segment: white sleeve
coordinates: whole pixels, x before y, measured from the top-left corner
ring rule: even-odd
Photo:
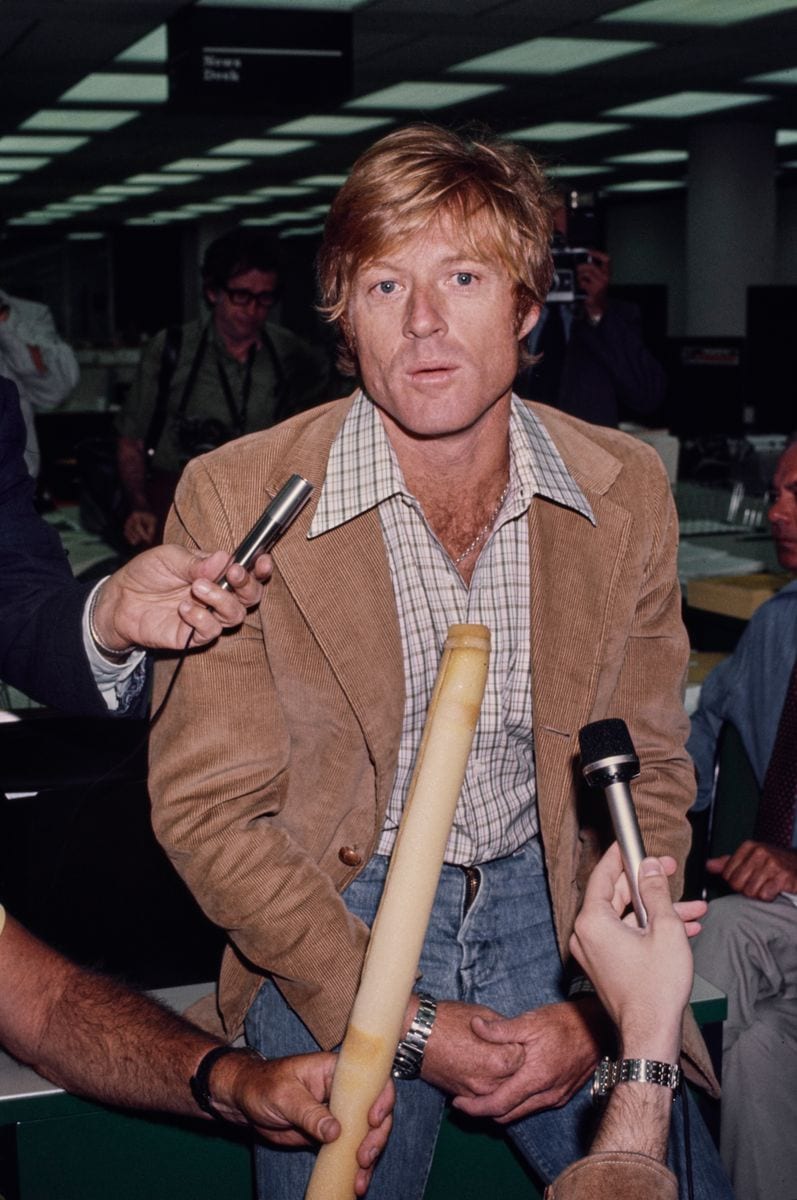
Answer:
[[[103,656],[96,646],[91,635],[89,620],[89,615],[93,598],[105,579],[99,581],[87,598],[84,607],[82,621],[83,644],[91,670],[100,693],[109,710],[116,711],[122,706],[127,690],[134,688],[137,692],[141,689],[142,673],[136,670],[145,659],[145,650],[134,650],[122,664],[114,663]]]

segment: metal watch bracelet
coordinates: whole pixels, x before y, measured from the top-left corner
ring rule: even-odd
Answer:
[[[677,1064],[670,1064],[648,1059],[627,1059],[613,1061],[606,1057],[600,1063],[594,1074],[592,1088],[592,1097],[595,1102],[606,1098],[611,1090],[620,1082],[641,1082],[661,1086],[671,1090],[674,1098],[680,1083],[681,1071]]]
[[[398,1044],[392,1067],[392,1076],[397,1079],[411,1080],[419,1077],[427,1043],[436,1017],[437,1003],[429,993],[418,992],[419,1005],[415,1016],[407,1032]]]

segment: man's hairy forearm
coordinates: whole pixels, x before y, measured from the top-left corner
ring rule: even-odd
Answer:
[[[646,1083],[621,1083],[613,1089],[592,1145],[592,1152],[609,1151],[635,1152],[665,1162],[672,1107],[672,1093],[670,1089]]]
[[[11,1053],[63,1088],[108,1102],[199,1115],[187,1082],[203,1055],[215,1042],[157,1003],[110,980],[77,967],[33,937],[9,918],[0,940],[0,1040]]]

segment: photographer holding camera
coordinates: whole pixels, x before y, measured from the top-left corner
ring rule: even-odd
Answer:
[[[180,474],[187,461],[234,438],[270,426],[327,398],[329,367],[325,354],[307,344],[287,329],[266,321],[279,295],[279,271],[274,251],[263,234],[244,228],[231,230],[208,245],[202,264],[203,291],[211,317],[161,331],[144,347],[136,383],[120,418],[117,452],[118,468],[130,509],[123,529],[130,545],[143,548],[161,540],[163,524]]]
[[[556,272],[553,285],[539,319],[526,340],[526,351],[536,362],[521,369],[514,386],[520,396],[540,401],[595,424],[616,428],[621,420],[651,415],[663,404],[667,382],[664,370],[643,343],[639,312],[634,304],[609,298],[610,256],[599,250],[574,247],[568,229],[568,210],[563,202],[554,217],[555,229],[552,250]]]

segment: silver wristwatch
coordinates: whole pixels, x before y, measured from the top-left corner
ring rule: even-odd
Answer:
[[[592,1091],[592,1100],[598,1102],[605,1099],[616,1084],[624,1082],[644,1082],[668,1088],[672,1091],[674,1097],[680,1084],[681,1070],[677,1064],[669,1064],[647,1059],[627,1059],[613,1061],[606,1057],[600,1063],[593,1076]]]
[[[407,1032],[398,1044],[392,1067],[392,1076],[397,1079],[411,1080],[419,1076],[427,1043],[435,1020],[437,1007],[435,999],[427,993],[418,993],[419,1005],[415,1016]]]

